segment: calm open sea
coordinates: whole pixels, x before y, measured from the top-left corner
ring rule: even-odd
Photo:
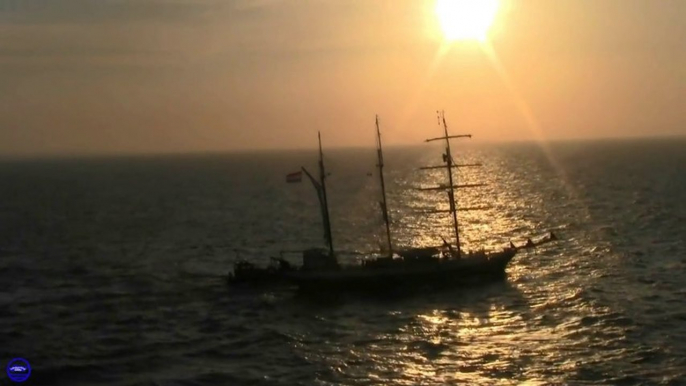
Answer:
[[[460,191],[459,206],[489,206],[487,210],[465,212],[459,215],[467,249],[483,245],[494,248],[554,231],[562,241],[517,256],[508,269],[508,281],[470,289],[435,291],[394,298],[341,297],[324,302],[297,296],[291,291],[247,291],[227,288],[224,281],[238,248],[246,258],[264,263],[281,249],[300,249],[323,244],[318,209],[311,185],[285,183],[285,175],[303,166],[315,171],[315,152],[273,152],[219,155],[5,161],[0,164],[0,355],[3,368],[11,358],[26,357],[33,369],[28,385],[299,385],[588,384],[686,385],[686,139],[558,143],[545,149],[533,144],[457,146],[456,158],[466,163],[483,162],[483,168],[462,169],[461,183],[486,182],[486,187]],[[442,182],[441,171],[419,172],[417,166],[441,163],[440,146],[386,150],[387,177],[395,244],[405,246],[433,245],[451,236],[448,216],[420,214],[421,209],[448,207],[444,195],[413,189]],[[375,250],[382,239],[377,185],[374,150],[326,150],[335,245],[342,250]]]

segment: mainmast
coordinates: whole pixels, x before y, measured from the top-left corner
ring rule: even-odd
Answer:
[[[422,190],[442,190],[447,189],[450,205],[448,212],[452,214],[456,245],[457,247],[457,258],[461,257],[461,246],[459,232],[459,227],[457,215],[457,207],[455,193],[455,189],[461,188],[481,186],[484,184],[474,184],[456,185],[457,178],[453,176],[452,169],[461,167],[482,166],[479,164],[455,164],[451,152],[450,139],[463,138],[471,138],[471,134],[455,135],[449,135],[446,121],[444,111],[438,112],[439,124],[442,123],[444,131],[444,136],[435,138],[428,139],[424,142],[430,142],[438,140],[445,140],[446,144],[446,153],[442,155],[445,165],[424,167],[420,169],[427,169],[446,168],[448,172],[448,186],[443,185],[433,188],[425,188]]]
[[[387,200],[385,187],[385,183],[383,171],[384,164],[383,159],[382,147],[380,131],[379,126],[379,118],[377,114],[376,119],[377,143],[377,150],[379,174],[380,179],[382,196],[382,200],[380,204],[382,211],[385,224],[388,252],[389,257],[393,257],[393,252],[391,239],[390,226],[390,221],[388,213]]]

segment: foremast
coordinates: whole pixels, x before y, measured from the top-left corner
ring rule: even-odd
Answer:
[[[443,168],[447,169],[448,181],[448,186],[442,185],[437,187],[427,188],[421,190],[447,190],[450,206],[448,212],[452,214],[453,224],[456,246],[456,257],[461,258],[461,246],[459,228],[459,224],[457,214],[458,209],[457,206],[455,192],[457,188],[464,188],[480,186],[484,184],[471,184],[457,185],[457,176],[453,176],[453,168],[480,166],[482,164],[456,164],[453,159],[451,150],[450,139],[467,138],[471,138],[472,134],[449,135],[444,111],[437,111],[438,115],[439,124],[442,124],[444,131],[444,136],[440,137],[432,138],[425,140],[425,142],[431,142],[441,140],[445,140],[446,144],[446,151],[443,155],[443,160],[445,165],[432,166],[419,168],[423,170]],[[435,212],[446,212],[444,211],[436,210]]]
[[[377,114],[375,122],[376,123],[377,141],[377,152],[378,162],[377,166],[379,170],[380,186],[381,184],[382,201],[379,203],[381,207],[383,218],[385,224],[388,253],[388,257],[393,257],[393,252],[390,229],[390,220],[388,212],[387,200],[383,170],[384,165],[381,138],[379,124],[379,118]]]

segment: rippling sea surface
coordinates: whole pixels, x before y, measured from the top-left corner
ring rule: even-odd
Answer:
[[[465,248],[497,248],[554,230],[561,241],[516,256],[508,269],[507,281],[468,289],[423,292],[393,297],[338,296],[324,301],[277,289],[254,291],[228,288],[224,280],[239,249],[242,257],[264,264],[281,249],[295,250],[323,244],[318,209],[311,185],[285,183],[285,175],[303,166],[316,170],[315,152],[268,152],[247,154],[5,161],[0,164],[0,354],[3,368],[12,357],[26,357],[34,368],[28,384],[65,385],[328,385],[559,384],[686,385],[686,167],[686,139],[659,140],[555,143],[544,147],[534,144],[455,146],[455,158],[463,163],[482,162],[484,167],[461,170],[460,183],[485,182],[486,187],[460,191],[458,206],[488,206],[487,210],[460,213]],[[419,213],[428,208],[447,208],[446,195],[414,189],[443,182],[441,171],[420,172],[417,166],[441,163],[441,147],[387,149],[386,169],[395,245],[429,246],[451,236],[449,216]],[[378,190],[373,150],[326,150],[335,247],[350,251],[378,250],[382,226],[378,208]]]

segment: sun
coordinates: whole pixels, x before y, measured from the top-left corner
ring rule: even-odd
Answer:
[[[500,4],[500,0],[437,0],[435,10],[442,29],[445,36],[448,40],[474,40],[485,41],[489,30],[499,9]]]

